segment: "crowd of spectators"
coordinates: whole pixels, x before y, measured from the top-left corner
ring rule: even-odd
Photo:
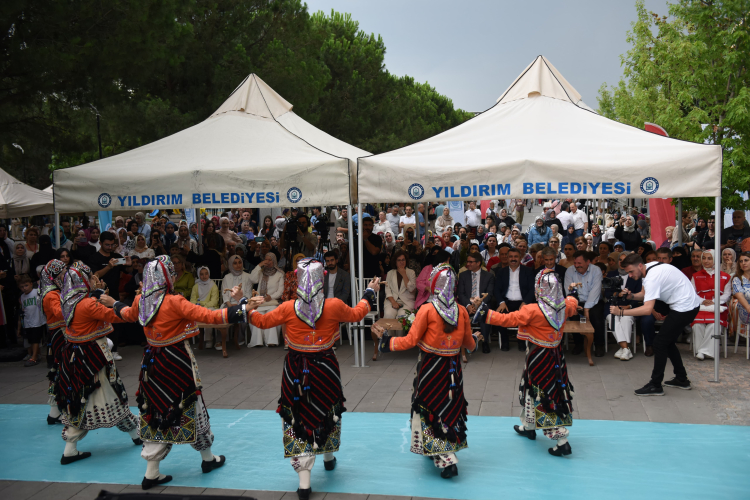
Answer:
[[[5,309],[5,344],[18,343],[25,283],[37,284],[41,267],[55,257],[68,264],[80,260],[89,266],[113,294],[126,303],[133,301],[139,289],[145,264],[160,255],[171,255],[177,272],[175,291],[194,303],[211,308],[227,307],[233,300],[227,290],[239,284],[248,298],[255,293],[266,297],[261,313],[296,298],[295,264],[300,258],[315,257],[326,264],[326,295],[350,302],[350,273],[358,269],[357,231],[362,231],[364,279],[379,276],[385,285],[380,297],[380,314],[385,318],[401,318],[423,305],[429,293],[429,275],[436,264],[449,263],[459,274],[457,301],[471,310],[470,298],[483,293],[493,309],[509,313],[534,300],[534,278],[542,268],[553,269],[568,289],[575,285],[582,308],[581,313],[594,327],[595,356],[604,356],[604,341],[608,329],[618,344],[617,358],[628,361],[633,355],[628,345],[635,330],[644,339],[646,356],[652,354],[651,344],[662,316],[608,318],[605,305],[619,294],[619,290],[601,286],[604,278],[624,278],[621,287],[636,293],[641,284],[628,278],[619,264],[629,253],[638,253],[647,263],[657,261],[680,268],[693,283],[708,312],[713,302],[713,272],[721,273],[722,326],[746,333],[750,315],[750,229],[742,211],[733,212],[733,225],[722,230],[720,258],[713,257],[715,219],[686,212],[661,235],[651,234],[649,218],[635,209],[604,209],[591,207],[585,200],[493,200],[483,212],[475,200],[466,203],[459,223],[444,203],[395,204],[377,209],[367,204],[361,213],[349,214],[345,207],[288,208],[278,217],[265,216],[261,222],[255,209],[233,209],[191,224],[168,213],[148,220],[144,213],[115,218],[110,229],[103,232],[86,217],[63,219],[59,227],[14,223],[0,226],[0,281]],[[225,350],[228,337],[238,346],[246,342],[249,348],[284,344],[283,330],[238,327],[214,342],[210,330],[200,345]],[[706,321],[694,327],[697,358],[713,357],[712,326],[707,314]],[[118,346],[144,343],[143,331],[137,324],[117,325],[113,337],[116,360]],[[497,334],[502,351],[509,350],[513,332],[503,328],[484,332],[483,352],[491,351],[491,339]],[[540,206],[543,214],[523,225],[524,212]],[[583,340],[575,334],[573,355],[583,351]],[[354,262],[350,262],[349,244],[354,246]],[[30,352],[29,360],[38,361],[38,354]],[[355,233],[349,235],[349,216]],[[60,247],[53,245],[58,231]]]

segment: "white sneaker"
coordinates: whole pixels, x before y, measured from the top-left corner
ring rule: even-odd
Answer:
[[[119,354],[118,352],[114,352],[113,355],[113,359],[116,361],[122,360],[123,359]]]
[[[238,345],[245,345],[245,340],[243,339],[244,340],[239,340],[238,343]]]
[[[696,354],[696,358],[700,360],[704,360],[705,358],[704,354],[699,352],[700,353]]]
[[[620,358],[623,361],[627,361],[633,358],[633,355],[629,348],[624,348]]]
[[[620,348],[614,355],[614,357],[619,359],[622,354],[624,349],[622,348]]]
[[[221,343],[218,343],[214,346],[215,350],[220,351],[222,350]]]

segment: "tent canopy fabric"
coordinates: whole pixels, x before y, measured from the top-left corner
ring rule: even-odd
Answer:
[[[54,196],[57,210],[62,213],[103,210],[152,210],[156,208],[186,208],[240,206],[268,207],[298,205],[302,206],[350,203],[349,165],[354,167],[357,157],[370,154],[334,138],[310,125],[292,111],[292,106],[257,76],[252,73],[211,116],[201,123],[155,142],[121,154],[79,166],[54,172]]]
[[[0,169],[0,218],[25,217],[37,215],[45,215],[54,213],[53,199],[51,194],[34,188],[19,181],[4,171]]]
[[[720,196],[722,159],[721,146],[692,143],[660,136],[600,116],[583,103],[580,95],[546,59],[540,55],[514,82],[493,107],[457,127],[410,146],[382,154],[360,158],[358,164],[359,203],[403,201],[409,199],[424,201],[505,198],[618,198]]]

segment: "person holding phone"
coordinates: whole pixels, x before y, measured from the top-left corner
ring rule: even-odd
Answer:
[[[115,234],[109,231],[106,231],[100,235],[100,250],[90,255],[86,263],[96,277],[104,283],[109,292],[115,294],[119,292],[120,275],[124,265],[131,265],[130,256],[123,261],[118,259],[123,259],[122,255],[114,252],[117,245]],[[114,344],[112,351],[114,359],[118,361],[122,359],[120,355],[117,351],[118,347],[118,342],[123,330],[123,325],[118,324],[114,326],[114,331],[110,338]]]

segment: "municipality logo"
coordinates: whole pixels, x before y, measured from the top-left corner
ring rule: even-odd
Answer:
[[[288,190],[287,195],[288,200],[292,203],[296,203],[300,201],[302,197],[302,192],[299,188],[295,187],[293,187]]]
[[[408,191],[409,195],[412,199],[417,200],[421,199],[424,195],[425,191],[422,185],[418,183],[414,183],[409,187]]]
[[[100,207],[105,208],[109,207],[110,206],[112,202],[112,198],[110,194],[106,193],[103,193],[99,195],[98,200],[97,200]]]
[[[659,184],[658,180],[653,177],[647,177],[640,183],[640,188],[643,193],[647,195],[652,195],[656,193],[659,188]]]

